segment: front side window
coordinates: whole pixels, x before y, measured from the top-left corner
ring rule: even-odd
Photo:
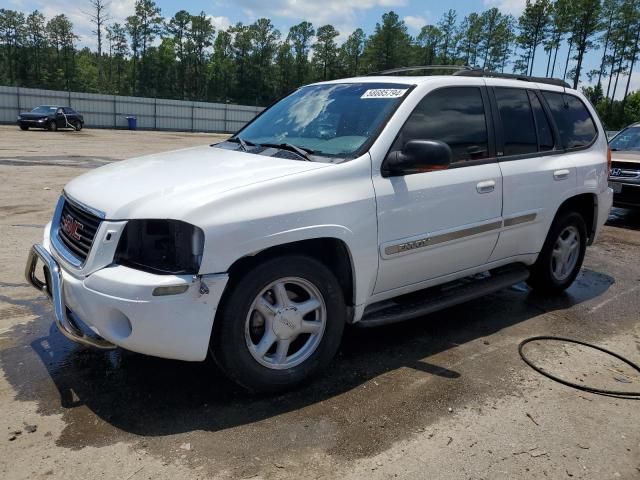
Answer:
[[[411,114],[404,125],[391,150],[401,150],[406,143],[411,140],[439,140],[449,145],[453,154],[453,162],[483,159],[489,157],[488,136],[484,105],[480,88],[476,87],[450,87],[437,90],[426,95]]]
[[[248,144],[256,154],[260,151],[259,146],[288,144],[303,149],[312,156],[349,158],[353,156],[364,146],[377,135],[382,126],[409,92],[410,85],[383,83],[347,83],[343,84],[324,84],[307,86],[300,89],[276,103],[243,129],[236,135]],[[221,144],[221,148],[230,148]]]
[[[543,95],[549,106],[553,117],[560,133],[560,138],[563,148],[568,149],[577,148],[587,146],[596,138],[597,130],[593,120],[587,108],[580,99],[572,95],[554,92],[544,91]]]
[[[501,120],[504,139],[504,143],[503,152],[504,156],[525,154],[537,152],[538,148],[536,131],[534,123],[532,110],[529,101],[527,91],[523,89],[511,88],[494,88],[495,96]]]
[[[610,147],[612,151],[640,151],[640,126],[636,126],[634,127],[630,127],[625,129],[616,135],[610,142]]]

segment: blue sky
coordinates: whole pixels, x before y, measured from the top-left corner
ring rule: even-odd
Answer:
[[[448,1],[424,0],[193,0],[188,2],[175,0],[156,0],[165,17],[171,17],[177,10],[185,9],[193,13],[203,11],[211,17],[218,29],[237,22],[250,23],[261,17],[269,17],[284,34],[290,26],[303,20],[311,21],[316,27],[331,22],[341,33],[341,40],[345,37],[358,26],[370,34],[383,13],[394,9],[406,22],[412,35],[416,35],[424,24],[437,22],[445,11],[451,8],[456,10],[460,19],[469,13],[496,6],[503,12],[519,16],[526,0],[452,0]],[[0,0],[0,7],[29,11],[38,7],[48,18],[59,13],[66,13],[73,21],[82,45],[94,46],[95,42],[91,34],[92,29],[86,15],[89,0],[78,0],[56,4],[47,0]],[[110,13],[114,20],[121,21],[133,12],[134,0],[110,0]],[[545,53],[539,48],[533,74],[544,75],[546,67]],[[598,51],[591,51],[586,56],[586,71],[598,67]],[[632,89],[640,89],[640,73],[635,73],[632,79]],[[559,58],[564,58],[561,50]]]

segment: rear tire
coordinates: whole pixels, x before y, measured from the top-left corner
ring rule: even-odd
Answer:
[[[271,393],[290,389],[325,368],[335,355],[339,347],[346,319],[346,309],[343,293],[337,279],[325,265],[310,257],[299,255],[289,255],[269,260],[254,268],[234,283],[216,318],[211,341],[211,349],[217,363],[231,379],[251,392]]]
[[[54,132],[58,130],[57,123],[54,121],[50,121],[47,125],[47,129],[50,131]]]
[[[25,131],[29,130],[29,126],[22,125],[21,124],[19,128],[24,131]]]
[[[542,249],[535,264],[531,268],[528,283],[537,292],[556,294],[563,292],[573,283],[579,272],[583,262],[587,243],[587,231],[585,222],[581,215],[575,212],[561,212],[553,222]]]

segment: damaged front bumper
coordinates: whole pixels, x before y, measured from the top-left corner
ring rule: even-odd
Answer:
[[[47,294],[53,303],[55,323],[65,337],[80,344],[101,349],[121,348],[158,357],[192,361],[198,361],[206,358],[214,317],[228,279],[227,274],[219,274],[199,276],[157,275],[114,264],[82,277],[78,277],[63,269],[45,243],[45,245],[35,244],[29,254],[25,271],[26,280],[37,289]],[[180,294],[164,296],[154,296],[156,288],[183,284],[187,288]],[[41,261],[43,265],[44,280],[39,279],[37,266]],[[91,330],[90,335],[82,330]]]

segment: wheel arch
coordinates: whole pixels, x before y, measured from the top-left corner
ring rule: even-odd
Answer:
[[[598,196],[594,193],[580,193],[566,199],[559,207],[554,217],[553,222],[563,213],[570,211],[578,212],[583,218],[586,224],[588,237],[587,242],[588,246],[592,244],[595,237],[597,224],[598,206]]]
[[[346,307],[352,309],[356,296],[355,287],[356,289],[354,263],[350,249],[344,240],[333,237],[320,237],[285,243],[269,247],[250,255],[243,256],[232,263],[228,270],[230,278],[227,290],[232,288],[237,280],[257,265],[274,258],[293,254],[306,255],[319,261],[328,267],[336,277],[343,291]]]

